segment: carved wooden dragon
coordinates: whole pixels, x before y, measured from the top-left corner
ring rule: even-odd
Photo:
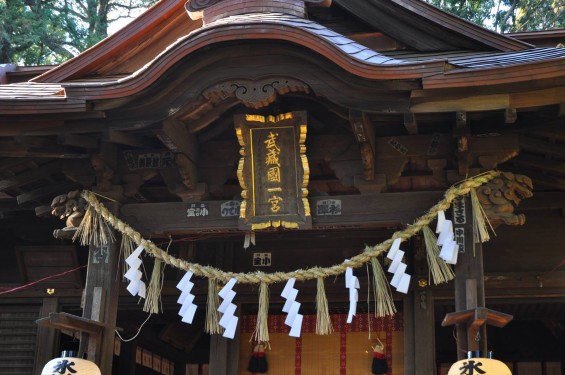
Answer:
[[[515,214],[514,209],[522,200],[533,196],[532,191],[533,187],[531,179],[527,176],[516,174],[509,172],[503,172],[500,176],[477,189],[477,195],[482,206],[491,224],[495,227],[501,224],[514,225],[523,225],[526,219],[524,214]]]

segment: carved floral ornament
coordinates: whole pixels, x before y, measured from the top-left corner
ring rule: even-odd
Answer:
[[[275,101],[278,95],[284,95],[290,92],[310,93],[310,89],[308,85],[298,80],[284,77],[278,78],[269,78],[256,81],[243,79],[239,80],[232,80],[216,84],[206,90],[202,93],[206,99],[214,101],[221,101],[231,97],[238,98],[246,107],[257,109],[265,107]]]

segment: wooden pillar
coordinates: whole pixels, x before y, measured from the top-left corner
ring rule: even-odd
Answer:
[[[415,332],[414,325],[415,327],[414,312],[414,298],[413,296],[414,292],[410,291],[403,299],[403,306],[404,348],[404,375],[415,375],[415,364],[414,360],[415,354]]]
[[[90,245],[86,283],[84,295],[83,317],[106,324],[99,341],[94,337],[90,337],[85,333],[81,334],[80,353],[88,353],[88,359],[98,364],[102,374],[111,374],[117,312],[119,287],[121,277],[118,273],[119,243],[116,239],[117,235],[114,230],[108,229],[113,232],[113,238],[109,236],[109,244],[102,246]],[[118,203],[105,203],[107,208],[114,213],[118,212]]]
[[[435,334],[434,305],[432,291],[420,288],[409,293],[404,299],[403,307],[404,321],[404,375],[425,375],[434,374],[436,370],[435,351]]]
[[[35,362],[35,366],[34,375],[40,375],[45,364],[52,359],[58,357],[59,334],[55,329],[39,325],[37,331]],[[47,297],[43,299],[43,303],[40,309],[39,318],[43,318],[49,316],[50,313],[56,313],[58,310],[58,297]]]
[[[241,307],[239,304],[236,310],[236,315],[240,318],[234,339],[227,339],[219,335],[212,335],[210,343],[209,375],[238,375],[238,366],[240,345],[241,311]],[[226,269],[231,269],[233,265],[234,253],[234,248],[233,243],[219,243],[216,250],[216,264],[219,268]],[[237,289],[237,283],[235,288]]]
[[[238,326],[234,339],[227,339],[219,335],[212,335],[210,343],[210,352],[209,375],[238,375],[240,340],[240,323]],[[237,311],[241,311],[239,305]]]
[[[121,345],[119,360],[119,375],[135,375],[136,363],[137,339],[132,340],[134,341],[126,342],[122,342]]]
[[[459,244],[459,254],[457,263],[455,267],[456,278],[455,279],[455,311],[460,311],[473,309],[479,307],[485,307],[484,274],[482,248],[482,244],[476,243],[473,237],[473,215],[470,197],[460,197],[453,203],[453,223],[455,236]],[[484,324],[479,331],[479,336],[467,339],[467,326],[464,324],[457,324],[457,332],[458,360],[465,358],[467,350],[477,350],[486,351],[486,327]]]

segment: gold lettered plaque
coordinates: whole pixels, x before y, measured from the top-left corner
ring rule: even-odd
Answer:
[[[307,200],[309,173],[305,142],[307,133],[306,112],[301,111],[287,113],[276,116],[244,115],[235,116],[235,124],[238,141],[242,147],[240,151],[241,157],[238,168],[238,177],[242,190],[243,201],[241,205],[239,223],[240,229],[251,230],[265,229],[271,227],[310,229],[312,225],[309,204]]]

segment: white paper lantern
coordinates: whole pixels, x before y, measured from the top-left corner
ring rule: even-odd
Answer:
[[[84,359],[73,357],[68,357],[64,351],[63,354],[60,358],[53,359],[46,364],[42,370],[41,375],[101,375],[101,372],[95,363]]]
[[[512,375],[510,370],[503,362],[488,358],[467,358],[459,361],[453,364],[449,370],[448,375]]]

